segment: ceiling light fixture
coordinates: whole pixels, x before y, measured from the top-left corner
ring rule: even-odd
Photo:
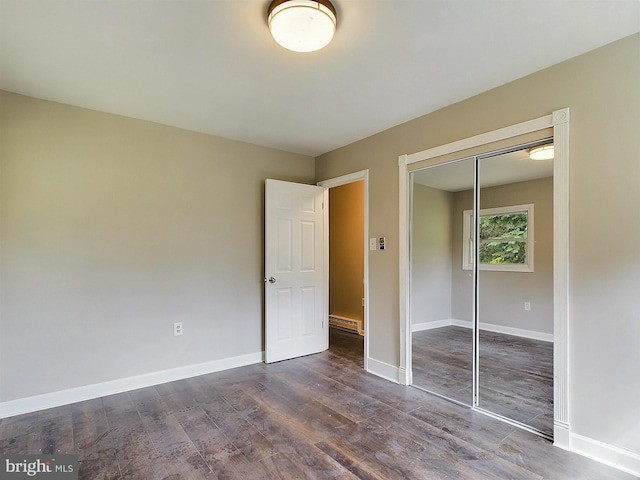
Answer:
[[[336,30],[337,22],[336,10],[329,0],[320,0],[316,1],[306,0],[272,0],[268,10],[268,24],[272,35],[276,42],[285,48],[298,52],[310,52],[318,50],[329,44],[333,37]]]
[[[535,160],[548,160],[554,158],[554,145],[550,144],[549,145],[545,145],[538,147],[532,148],[529,153],[530,159]]]

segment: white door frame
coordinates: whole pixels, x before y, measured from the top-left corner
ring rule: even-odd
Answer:
[[[360,181],[364,181],[364,230],[363,234],[364,256],[364,297],[365,301],[364,310],[364,370],[369,372],[369,303],[369,250],[368,246],[369,228],[369,170],[367,169],[319,182],[318,181],[317,185],[328,189]],[[329,208],[324,208],[325,222],[325,239],[326,285],[327,304],[328,306],[329,284],[329,232]]]
[[[570,108],[555,111],[549,115],[440,146],[411,154],[399,156],[399,262],[400,350],[400,383],[407,385],[412,384],[412,364],[410,312],[410,221],[409,214],[411,164],[433,159],[432,165],[438,165],[437,157],[462,151],[538,131],[552,128],[555,148],[554,165],[554,268],[554,445],[570,450],[569,399],[569,237],[569,130]]]

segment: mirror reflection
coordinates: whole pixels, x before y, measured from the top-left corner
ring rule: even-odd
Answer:
[[[412,174],[411,285],[412,363],[413,385],[471,406],[472,396],[473,332],[471,328],[473,317],[473,290],[472,273],[461,270],[462,226],[462,211],[473,206],[473,195],[467,193],[473,191],[474,177],[474,159],[468,159],[428,168]]]
[[[553,160],[530,160],[528,148],[518,151],[479,160],[479,199],[480,203],[477,259],[478,263],[479,383],[478,406],[551,435],[553,431],[553,166]]]
[[[538,142],[507,153],[489,154],[442,164],[411,173],[411,305],[413,385],[461,403],[479,408],[528,426],[550,436],[553,431],[553,159],[530,160],[530,150],[544,142]],[[477,167],[479,213],[474,211],[474,171]],[[476,333],[478,341],[476,363],[474,359],[473,344]],[[477,372],[477,378],[475,402],[473,379]],[[474,290],[477,306],[474,312]]]

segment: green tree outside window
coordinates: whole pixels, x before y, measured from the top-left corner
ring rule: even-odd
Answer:
[[[489,271],[534,272],[534,204],[524,204],[483,209],[479,211],[477,256],[479,269]],[[463,237],[462,266],[463,270],[472,270],[474,260],[476,256],[476,249],[474,233],[475,225],[473,210],[463,210]]]
[[[528,222],[527,213],[514,213],[512,214],[484,215],[480,217],[479,226],[479,260],[481,264],[526,264],[527,242],[527,228]]]

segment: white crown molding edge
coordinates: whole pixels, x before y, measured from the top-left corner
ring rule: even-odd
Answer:
[[[232,357],[155,372],[94,384],[7,401],[0,403],[0,418],[4,418],[88,400],[183,379],[263,362],[264,358],[263,351]]]

